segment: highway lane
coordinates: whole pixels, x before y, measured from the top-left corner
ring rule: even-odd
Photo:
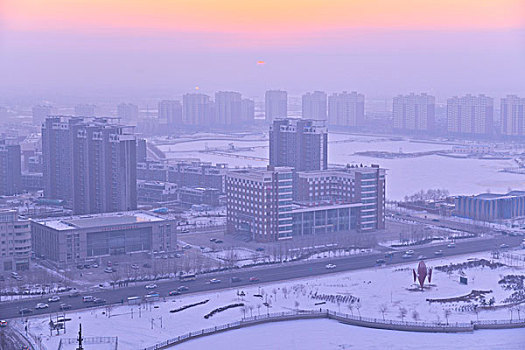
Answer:
[[[443,250],[443,256],[460,255],[484,251],[497,250],[503,242],[511,247],[519,246],[523,237],[509,237],[500,235],[492,238],[474,239],[462,242],[457,242],[455,248],[448,248],[446,243],[422,247],[407,248],[396,252],[392,258],[385,258],[383,253],[370,254],[328,259],[323,259],[292,263],[285,263],[275,266],[241,269],[225,272],[198,276],[196,280],[182,282],[173,280],[155,282],[157,287],[154,291],[160,294],[161,298],[166,297],[170,291],[182,285],[189,287],[189,291],[182,293],[185,294],[218,290],[229,288],[240,288],[249,285],[259,285],[265,283],[317,276],[341,272],[375,267],[377,259],[385,259],[388,265],[393,265],[421,260],[419,256],[426,256],[425,260],[442,258],[433,254],[438,250]],[[60,303],[70,304],[72,308],[65,312],[93,307],[92,303],[83,303],[81,297],[68,297],[66,293],[60,302],[51,303],[47,301],[49,295],[44,298],[0,303],[0,319],[7,319],[20,317],[19,312],[20,308],[29,308],[34,310],[32,314],[26,316],[54,313],[62,313],[59,308]],[[147,290],[143,281],[141,284],[109,290],[82,293],[106,300],[108,304],[117,304],[126,303],[127,298],[133,296],[143,296],[152,290]],[[40,302],[49,304],[49,309],[35,310],[35,305]],[[413,256],[409,258],[402,258],[404,251],[409,249],[415,250]],[[325,269],[328,262],[338,265],[335,269]],[[215,284],[208,283],[211,278],[221,279],[221,283]],[[231,276],[241,278],[242,282],[232,283]],[[256,282],[249,282],[250,277],[256,277],[260,280]]]

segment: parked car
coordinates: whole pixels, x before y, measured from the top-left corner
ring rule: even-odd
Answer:
[[[178,292],[182,292],[190,290],[189,289],[189,287],[185,286],[179,286],[177,289]]]
[[[257,250],[255,251],[261,252],[265,250],[264,248],[260,247],[259,247],[255,249]]]
[[[211,242],[215,242],[216,240],[216,238],[210,238],[209,242],[210,241]]]
[[[0,320],[0,327],[7,327],[8,324],[6,320]]]
[[[157,285],[155,284],[149,284],[144,287],[147,289],[153,289],[157,288]]]
[[[221,280],[219,279],[214,278],[210,280],[209,283],[212,284],[216,284],[221,283]]]
[[[106,267],[104,270],[105,273],[110,273],[114,272],[113,268],[111,267]]]
[[[95,263],[96,264],[92,264],[91,267],[94,268],[98,268],[99,266],[99,265]]]
[[[49,298],[48,297],[48,302],[56,302],[60,301],[60,297],[56,295],[54,296],[53,296]]]
[[[250,277],[249,281],[251,282],[255,282],[259,281],[259,278],[255,277]]]
[[[60,304],[60,310],[69,310],[73,307],[69,304]]]
[[[223,240],[217,239],[216,238],[215,243],[219,244],[223,243]]]
[[[143,266],[145,268],[151,268],[151,265],[148,263],[144,263]]]
[[[45,303],[38,303],[35,307],[35,309],[45,309],[49,307],[49,305]]]
[[[136,270],[139,269],[139,265],[137,264],[133,264],[132,263],[131,268]]]
[[[336,267],[336,265],[334,264],[330,264],[332,263],[328,264],[324,267],[327,269],[335,269]]]

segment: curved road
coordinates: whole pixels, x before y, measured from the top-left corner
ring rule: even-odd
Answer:
[[[263,283],[282,281],[299,278],[304,278],[340,272],[369,268],[377,266],[376,259],[384,259],[384,252],[374,254],[336,258],[329,260],[325,259],[296,263],[283,264],[261,268],[244,269],[213,274],[199,275],[196,280],[184,282],[176,281],[158,281],[155,291],[162,297],[166,297],[170,291],[182,285],[190,288],[185,294],[252,285]],[[443,250],[444,256],[460,255],[485,251],[498,250],[501,244],[507,244],[510,248],[518,246],[522,241],[522,237],[497,236],[486,239],[474,239],[462,242],[457,242],[455,248],[448,248],[446,244],[409,248],[415,251],[411,258],[402,258],[403,250],[398,250],[393,258],[386,259],[388,265],[419,261],[421,255],[427,259],[438,258],[433,253],[438,250]],[[62,303],[68,303],[72,308],[68,312],[95,306],[91,303],[83,303],[81,297],[69,297],[65,294],[60,302],[51,303],[47,302],[48,295],[41,299],[35,298],[27,300],[0,303],[0,319],[7,319],[20,317],[19,310],[23,308],[29,308],[34,311],[26,316],[54,313],[63,313],[58,306]],[[125,303],[127,298],[133,296],[145,296],[150,290],[145,289],[144,284],[135,285],[111,290],[105,290],[84,293],[83,295],[89,295],[107,300],[107,304],[118,304]],[[50,308],[41,310],[34,310],[35,305],[40,302],[48,303]],[[334,263],[338,267],[329,270],[325,267],[327,263]],[[221,283],[213,284],[208,283],[211,278],[221,279]],[[232,275],[243,279],[235,284],[231,282]],[[259,282],[249,282],[250,277],[257,277]]]

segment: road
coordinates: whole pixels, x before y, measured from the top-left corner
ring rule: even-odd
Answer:
[[[233,287],[238,288],[248,285],[289,280],[299,278],[304,278],[340,272],[369,268],[377,266],[376,260],[384,258],[384,253],[361,255],[337,258],[329,260],[325,259],[296,263],[284,264],[264,268],[240,269],[235,271],[204,275],[198,276],[197,280],[184,282],[176,281],[158,281],[155,291],[163,298],[171,291],[182,285],[190,288],[185,294],[225,289]],[[445,256],[459,255],[499,249],[501,244],[507,244],[510,248],[518,246],[522,241],[522,237],[500,236],[483,239],[474,239],[462,242],[457,242],[455,248],[448,248],[446,244],[409,248],[415,251],[411,258],[402,258],[403,250],[398,250],[394,257],[386,259],[388,265],[419,261],[421,255],[429,259],[436,258],[434,251],[443,250]],[[62,313],[59,308],[60,303],[66,303],[71,305],[71,311],[93,307],[92,303],[84,303],[81,297],[69,297],[65,294],[60,302],[50,303],[44,298],[0,303],[0,319],[8,319],[20,317],[19,310],[23,308],[29,308],[34,311],[26,316],[52,313]],[[145,296],[150,290],[145,289],[143,284],[110,290],[103,290],[83,294],[105,299],[109,305],[125,303],[127,298],[133,296]],[[35,305],[40,302],[48,303],[50,308],[41,310],[34,310]],[[232,283],[231,276],[241,277],[242,282]],[[337,264],[337,268],[328,270],[325,266],[329,263]],[[213,284],[208,283],[211,278],[221,279],[221,283]],[[256,277],[260,280],[254,283],[249,282],[250,277]]]

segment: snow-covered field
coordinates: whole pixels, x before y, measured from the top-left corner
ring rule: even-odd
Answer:
[[[493,192],[507,192],[509,188],[514,189],[523,189],[524,175],[499,172],[502,169],[516,166],[512,160],[495,160],[459,159],[434,155],[415,158],[381,159],[355,155],[356,152],[368,151],[405,152],[405,153],[444,150],[452,149],[452,145],[411,142],[407,140],[393,140],[386,136],[365,136],[329,133],[329,163],[334,164],[361,163],[366,164],[377,163],[388,170],[388,178],[387,195],[389,199],[399,200],[422,189],[437,188],[448,189],[451,195],[466,194],[476,194],[489,190]],[[230,167],[259,166],[265,166],[267,162],[259,158],[268,158],[267,141],[249,141],[245,142],[228,140],[216,141],[194,140],[196,141],[174,145],[163,145],[158,147],[166,153],[169,158],[199,158],[203,161],[207,161],[215,163],[228,163]],[[201,152],[206,147],[225,147],[231,143],[236,147],[257,147],[252,150],[236,152],[231,155],[214,154]],[[256,140],[252,134],[243,139]],[[464,181],[456,181],[459,177]],[[244,156],[239,158],[233,156]]]
[[[210,293],[204,293],[165,299],[151,305],[114,307],[110,310],[102,308],[68,314],[72,319],[68,324],[68,338],[81,322],[85,336],[118,336],[120,349],[139,349],[190,332],[239,320],[244,315],[254,315],[300,309],[308,310],[322,308],[367,317],[414,321],[439,322],[463,322],[479,319],[518,319],[518,309],[514,307],[512,313],[505,307],[475,313],[470,306],[481,303],[480,296],[468,302],[429,302],[425,299],[451,298],[467,295],[474,290],[486,291],[485,300],[494,299],[495,305],[499,305],[512,294],[513,290],[506,290],[497,282],[507,275],[524,275],[524,268],[507,266],[491,269],[487,267],[466,268],[445,273],[434,268],[432,283],[423,292],[413,287],[412,270],[418,264],[412,263],[350,272],[335,273],[326,276],[261,285],[256,285]],[[469,334],[444,335],[405,333],[390,331],[367,330],[323,320],[316,320],[258,326],[190,342],[179,347],[189,349],[206,348],[212,344],[221,344],[239,334],[239,347],[247,349],[278,348],[303,349],[348,349],[351,344],[356,348],[384,348],[390,339],[406,348],[415,344],[432,345],[439,339],[448,344],[482,344],[490,348],[519,348],[519,344],[523,345],[524,330],[486,331]],[[48,325],[49,317],[29,319],[29,331],[35,336],[40,336],[48,349],[56,349],[60,338],[65,336],[50,336]],[[429,267],[471,262],[480,258],[491,260],[489,252],[472,256],[445,258],[427,261]],[[245,307],[232,308],[204,320],[204,315],[218,307],[241,302]],[[170,314],[169,310],[205,300],[209,302],[175,313]],[[289,337],[265,337],[261,334],[268,334],[273,331],[277,334],[293,334]],[[459,275],[468,277],[468,285],[459,284]],[[525,318],[525,309],[521,307],[519,317]],[[486,336],[493,342],[478,341]],[[312,328],[320,331],[309,332]],[[239,296],[241,289],[245,295]]]
[[[516,350],[524,348],[525,340],[525,331],[521,329],[490,331],[477,331],[473,333],[451,334],[441,334],[406,332],[399,332],[349,326],[332,320],[304,320],[265,324],[253,327],[236,330],[234,334],[228,332],[193,340],[179,345],[174,349],[187,350],[216,349],[232,349],[233,335],[236,349],[262,350],[273,349],[304,350],[335,350],[358,349],[367,350],[378,349],[404,350],[471,349],[481,350],[492,349]]]

